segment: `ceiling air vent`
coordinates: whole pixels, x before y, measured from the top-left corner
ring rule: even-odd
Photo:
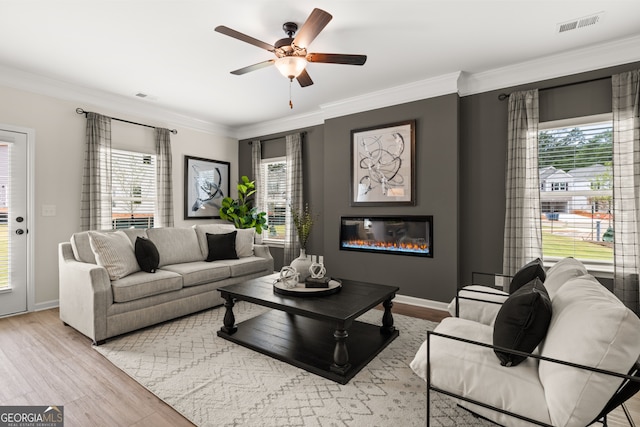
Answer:
[[[595,14],[572,20],[561,23],[557,25],[557,33],[561,34],[570,31],[578,29],[592,26],[601,21],[604,14],[604,12],[600,12]]]

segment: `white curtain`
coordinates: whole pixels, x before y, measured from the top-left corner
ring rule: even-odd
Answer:
[[[81,199],[81,230],[92,230],[111,229],[112,190],[111,185],[111,118],[92,112],[87,113],[86,140]]]
[[[640,314],[638,278],[638,268],[640,264],[640,255],[638,234],[640,227],[640,69],[612,76],[613,140],[613,181],[614,203],[613,209],[614,241],[614,293],[627,306],[637,314]]]
[[[514,92],[509,96],[508,117],[508,135],[506,185],[506,204],[504,238],[503,267],[504,274],[511,275],[528,262],[538,257],[542,258],[542,242],[538,160],[538,89],[528,91]]]
[[[156,167],[156,178],[157,200],[154,218],[154,227],[172,227],[174,224],[173,210],[172,183],[172,160],[170,134],[170,129],[156,128],[155,133],[156,157],[157,164]]]
[[[301,134],[298,133],[286,136],[286,156],[287,178],[287,193],[289,200],[289,206],[301,212],[303,208],[303,174],[302,157]],[[299,256],[299,245],[297,237],[297,233],[294,225],[290,209],[287,209],[285,228],[284,265],[289,265],[292,260]]]
[[[266,212],[266,206],[264,206],[265,193],[266,193],[265,185],[262,174],[262,155],[261,140],[255,140],[251,142],[252,150],[252,172],[253,176],[252,180],[254,180],[256,184],[256,189],[254,206],[258,209],[259,212]]]

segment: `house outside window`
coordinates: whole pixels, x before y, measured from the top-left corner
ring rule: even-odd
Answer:
[[[546,262],[568,257],[574,257],[592,266],[613,265],[613,228],[612,206],[613,200],[612,175],[612,117],[608,114],[553,122],[539,123],[539,169],[543,254]]]
[[[112,229],[133,228],[151,228],[154,224],[154,216],[156,201],[156,162],[155,155],[112,149]]]
[[[286,184],[287,170],[285,157],[271,158],[262,160],[262,174],[264,193],[264,199],[260,205],[263,206],[267,214],[267,227],[263,234],[264,241],[268,243],[284,243],[285,235],[285,225],[288,207]]]

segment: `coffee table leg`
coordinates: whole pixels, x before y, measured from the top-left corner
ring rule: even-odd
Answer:
[[[334,336],[336,343],[333,356],[334,360],[330,368],[331,371],[344,375],[350,368],[352,364],[348,363],[349,359],[347,347],[346,340],[348,336],[348,332],[344,329],[336,329]]]
[[[230,295],[226,294],[227,295],[222,295],[225,300],[224,307],[225,305],[226,310],[223,321],[223,326],[221,327],[221,331],[230,335],[237,331],[237,327],[235,324],[235,317],[232,310],[234,305],[233,299]]]
[[[381,333],[389,334],[394,332],[395,330],[393,318],[391,311],[393,305],[392,300],[394,296],[391,297],[383,302],[384,312],[382,320]]]

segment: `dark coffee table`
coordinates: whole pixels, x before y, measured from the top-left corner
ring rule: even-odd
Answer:
[[[395,287],[347,280],[343,280],[340,292],[332,295],[313,297],[286,296],[274,292],[273,286],[277,274],[254,279],[241,283],[218,288],[225,302],[224,324],[218,332],[218,336],[345,385],[352,378],[392,341],[400,334],[394,326],[391,312],[392,300],[399,288]],[[234,300],[242,300],[274,309],[236,325],[233,310]],[[384,310],[381,314],[381,327],[354,320],[382,302]]]

